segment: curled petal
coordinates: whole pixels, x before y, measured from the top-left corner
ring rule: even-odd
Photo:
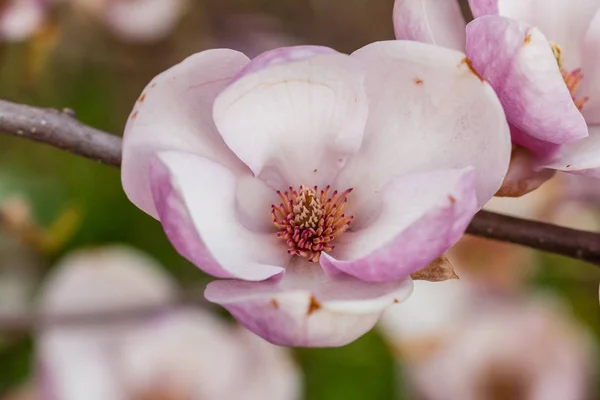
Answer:
[[[600,178],[600,126],[589,126],[590,136],[574,143],[563,145],[559,153],[550,161],[541,165],[543,167],[568,172],[572,172],[593,177]]]
[[[236,212],[237,179],[232,171],[221,165],[202,157],[187,153],[171,152],[159,153],[152,164],[151,173],[151,185],[155,203],[165,232],[178,252],[204,271],[216,277],[232,277],[249,280],[264,280],[283,271],[278,265],[285,265],[287,254],[273,233],[255,233],[239,221]],[[264,217],[268,219],[268,209]],[[252,196],[252,192],[245,195]]]
[[[288,268],[282,280],[271,280],[260,282],[228,281],[216,281],[209,284],[205,293],[207,299],[224,307],[245,327],[274,344],[290,346],[317,347],[339,346],[347,344],[365,333],[374,326],[383,310],[395,302],[403,301],[412,292],[412,282],[410,278],[381,284],[364,282],[346,275],[341,275],[333,279],[329,278],[315,265],[298,259],[298,264]]]
[[[361,212],[352,213],[359,219],[376,207],[370,203],[378,198],[382,188],[397,176],[418,172],[447,169],[461,169],[471,166],[475,168],[477,196],[480,208],[493,196],[500,186],[509,164],[511,146],[508,126],[501,106],[493,90],[474,73],[463,53],[423,43],[397,40],[370,44],[352,55],[362,61],[367,71],[366,87],[370,102],[370,110],[362,147],[358,155],[352,157],[336,179],[334,186],[338,188],[354,188],[350,205]]]
[[[330,254],[322,253],[320,262],[327,271],[337,269],[363,280],[378,282],[399,279],[425,267],[456,242],[461,236],[478,208],[475,190],[475,172],[471,169],[439,171],[411,174],[397,178],[388,185],[381,194],[382,202],[377,218],[365,227],[356,231],[347,232],[337,240],[335,249]]]
[[[538,29],[508,18],[493,16],[484,16],[473,21],[467,25],[467,39],[466,52],[474,67],[481,75],[496,91],[504,108],[508,121],[525,134],[539,140],[556,144],[571,142],[587,136],[587,127],[584,119],[574,102],[564,80],[549,42]]]
[[[396,39],[411,40],[434,44],[459,50],[464,50],[465,38],[465,22],[460,9],[458,1],[454,0],[395,0],[393,16]]]
[[[360,148],[367,111],[367,101],[363,87],[364,72],[355,60],[348,56],[318,47],[299,46],[275,50],[260,56],[248,66],[232,84],[217,97],[214,108],[214,120],[226,143],[250,169],[273,187],[281,189],[288,185],[297,186],[308,183],[319,185],[330,182],[337,172],[345,163],[348,156]]]
[[[152,198],[148,176],[150,160],[159,151],[173,150],[189,152],[212,159],[235,171],[243,171],[245,167],[226,146],[213,123],[212,116],[212,108],[215,97],[227,84],[249,61],[247,57],[233,50],[221,49],[205,51],[192,56],[154,78],[143,91],[132,112],[125,127],[123,147],[122,182],[125,191],[130,200],[140,208],[154,217],[158,216]]]

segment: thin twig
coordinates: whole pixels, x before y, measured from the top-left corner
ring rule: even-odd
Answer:
[[[112,166],[121,166],[121,138],[87,126],[79,122],[69,113],[17,104],[0,100],[0,132],[19,136],[38,141],[66,150],[75,154],[90,158]],[[570,229],[550,224],[521,219],[480,210],[466,231],[473,235],[516,244],[577,259],[600,265],[600,234]]]

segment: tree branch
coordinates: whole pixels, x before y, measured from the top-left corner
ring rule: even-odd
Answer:
[[[39,141],[68,151],[75,154],[118,167],[121,163],[121,138],[90,127],[79,122],[69,112],[33,107],[0,100],[0,132]],[[600,234],[570,229],[550,224],[516,218],[481,210],[474,218],[467,230],[469,234],[495,240],[504,241],[577,259],[600,265]]]
[[[85,125],[76,120],[73,111],[66,109],[61,111],[47,108],[39,108],[0,100],[0,132],[23,137],[50,145],[90,159],[104,163],[111,166],[119,167],[121,163],[121,152],[122,142],[121,138]]]
[[[99,325],[104,326],[117,323],[141,321],[161,315],[166,314],[176,309],[187,308],[207,307],[211,304],[202,298],[193,298],[183,297],[172,301],[160,304],[133,306],[117,310],[95,311],[55,314],[48,314],[34,313],[22,315],[0,315],[0,332],[3,334],[23,334],[55,327],[66,327],[84,325]]]

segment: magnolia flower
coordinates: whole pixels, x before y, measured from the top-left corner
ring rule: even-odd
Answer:
[[[600,40],[600,18],[596,15],[600,7],[600,1],[594,0],[575,3],[568,0],[539,1],[535,0],[469,0],[475,19],[466,27],[457,2],[453,0],[396,0],[394,15],[396,36],[400,39],[408,39],[439,44],[457,49],[465,49],[474,68],[496,90],[505,110],[514,144],[528,150],[513,155],[514,159],[502,190],[501,195],[520,195],[536,188],[553,174],[541,168],[560,170],[600,177],[600,123],[599,114],[600,100],[595,95],[600,88],[600,68],[595,67]]]
[[[205,292],[207,299],[225,306],[244,326],[275,344],[303,346],[329,346],[346,344],[371,329],[384,309],[410,295],[412,284],[408,275],[423,268],[459,239],[475,212],[498,190],[509,163],[510,141],[504,114],[492,89],[473,74],[463,53],[414,42],[389,41],[371,44],[348,56],[317,45],[282,48],[262,54],[251,61],[235,50],[210,50],[196,54],[156,77],[142,93],[125,127],[122,172],[123,186],[131,202],[159,220],[175,248],[189,260],[214,277],[236,279],[212,282]]]
[[[489,399],[533,400],[560,400],[564,399],[581,400],[587,399],[586,395],[591,374],[593,349],[589,335],[575,322],[548,306],[540,303],[515,301],[480,305],[467,321],[463,321],[460,331],[423,363],[414,366],[410,373],[415,389],[422,397],[431,400],[466,400]]]
[[[114,34],[125,41],[136,42],[150,42],[163,39],[171,33],[182,17],[186,8],[186,0],[72,0],[75,5],[99,20]]]
[[[0,41],[21,41],[29,38],[41,28],[44,22],[44,16],[49,0],[5,0],[0,2]]]
[[[41,400],[167,400],[248,400],[271,399],[288,400],[299,399],[300,393],[298,372],[285,350],[271,345],[246,331],[229,325],[200,309],[179,309],[175,307],[144,321],[139,319],[84,325],[49,326],[38,334],[37,341],[38,374],[37,387]],[[146,256],[131,249],[118,247],[75,252],[64,259],[45,283],[40,300],[40,311],[49,314],[109,313],[140,307],[173,303],[176,295],[174,282],[160,272],[158,265]]]

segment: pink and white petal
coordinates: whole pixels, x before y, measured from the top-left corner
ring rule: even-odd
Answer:
[[[179,64],[160,74],[149,83],[140,96],[127,122],[124,133],[122,175],[123,188],[131,201],[144,211],[156,218],[157,214],[151,195],[148,174],[150,161],[156,152],[170,150],[190,152],[219,162],[234,171],[244,171],[245,167],[226,146],[214,125],[212,118],[212,108],[215,97],[228,83],[250,60],[241,53],[226,49],[205,51],[191,56]]]
[[[578,98],[588,97],[588,101],[583,105],[582,112],[588,125],[593,125],[600,124],[600,29],[600,9],[596,13],[589,26],[583,41],[583,59],[582,70],[584,77],[578,92],[576,93]]]
[[[594,15],[600,7],[600,0],[579,0],[575,8],[572,2],[563,0],[468,0],[475,18],[486,15],[497,15],[511,18],[536,27],[551,41],[559,45],[563,51],[565,67],[569,70],[581,67],[584,56],[581,45],[588,26]]]
[[[475,18],[486,15],[498,15],[498,4],[499,0],[467,0],[472,13]]]
[[[571,144],[563,145],[559,154],[550,161],[541,165],[543,167],[567,172],[571,172],[596,178],[600,178],[600,126],[589,126],[590,136]]]
[[[512,153],[510,166],[503,183],[496,196],[505,197],[520,197],[538,188],[545,182],[554,176],[555,172],[553,169],[540,168],[537,164],[533,154],[526,149],[517,146]]]
[[[234,173],[225,167],[208,159],[188,153],[174,152],[162,152],[157,154],[151,165],[150,171],[152,192],[159,216],[166,234],[177,251],[183,256],[207,273],[217,277],[228,277],[249,280],[263,280],[282,272],[280,265],[286,265],[289,257],[274,234],[253,232],[241,223],[236,212],[237,179]],[[270,212],[270,208],[265,211],[265,219]],[[245,196],[252,196],[257,194],[249,192]]]
[[[465,21],[462,15],[458,1],[454,0],[396,0],[394,4],[393,18],[395,34],[397,39],[419,41],[464,51],[465,39]]]
[[[362,210],[372,208],[368,204],[378,197],[382,188],[397,176],[410,173],[446,169],[459,169],[471,166],[475,167],[477,178],[476,187],[480,208],[491,198],[500,186],[509,164],[511,146],[509,132],[503,110],[493,90],[472,71],[463,53],[424,43],[397,40],[370,44],[352,55],[363,62],[368,71],[366,86],[370,102],[370,113],[360,154],[351,158],[334,183],[337,189],[355,188],[350,204]]]
[[[361,144],[368,106],[363,86],[364,71],[356,61],[347,55],[328,51],[321,47],[298,46],[275,50],[257,57],[258,65],[250,64],[231,85],[217,97],[214,107],[215,122],[225,141],[237,156],[248,165],[253,172],[271,186],[280,189],[289,185],[298,186],[303,184],[320,185],[330,182],[338,171],[345,163],[348,156],[357,152]]]
[[[516,146],[526,149],[531,152],[533,156],[540,160],[548,159],[558,153],[562,145],[549,142],[530,136],[514,126],[510,125],[509,124],[512,142]]]
[[[206,287],[205,296],[209,301],[222,305],[245,327],[273,344],[289,346],[316,347],[342,346],[353,341],[371,329],[387,307],[408,297],[412,291],[412,282],[410,278],[378,284],[365,282],[346,275],[341,275],[335,278],[328,278],[318,266],[301,259],[296,259],[297,263],[287,269],[283,279],[258,282],[249,282],[229,280],[212,282]]]
[[[549,42],[539,30],[524,23],[504,17],[492,16],[484,16],[473,21],[467,25],[467,39],[466,52],[474,67],[495,90],[503,105],[509,122],[524,133],[534,138],[556,144],[571,142],[587,136],[587,127],[583,117],[574,103],[562,76]]]
[[[322,253],[320,261],[326,271],[339,270],[365,281],[378,282],[394,280],[406,277],[412,273],[425,267],[460,239],[471,219],[478,209],[475,186],[475,174],[472,168],[460,170],[444,170],[410,174],[397,178],[384,188],[381,194],[381,203],[375,221],[369,221],[365,228],[361,226],[355,231],[349,231],[335,241],[336,247],[330,254]]]
[[[241,70],[234,80],[236,80],[248,74],[259,71],[267,67],[281,64],[284,65],[295,61],[299,61],[319,55],[334,54],[339,54],[337,51],[325,46],[305,45],[299,45],[295,46],[289,46],[272,49],[264,52],[253,58],[249,64]]]

